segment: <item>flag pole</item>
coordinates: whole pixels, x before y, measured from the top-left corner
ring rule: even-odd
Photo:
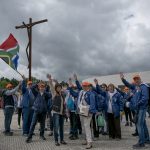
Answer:
[[[14,69],[19,75],[23,78],[23,75],[18,71]]]

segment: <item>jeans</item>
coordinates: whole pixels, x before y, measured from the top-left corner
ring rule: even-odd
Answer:
[[[51,110],[50,112],[48,112],[49,121],[50,127],[50,131],[53,131],[53,118]]]
[[[138,115],[138,119],[137,126],[139,137],[139,144],[144,144],[145,142],[150,140],[149,135],[148,129],[147,126],[146,122],[145,118],[146,120],[146,115],[147,109],[142,109],[144,110],[139,110]]]
[[[23,121],[23,134],[29,134],[29,132],[31,124],[34,111],[32,108],[24,108],[22,109]]]
[[[5,132],[10,132],[10,126],[12,121],[12,117],[14,112],[14,108],[12,107],[8,107],[4,109],[4,114],[5,118],[4,123],[5,128]]]
[[[58,135],[60,135],[60,141],[63,141],[64,139],[64,116],[56,113],[54,113],[53,116],[53,120],[54,134],[55,142],[58,142]]]
[[[99,136],[99,127],[97,125],[97,121],[95,117],[96,117],[96,114],[93,114],[92,119],[93,126],[93,130],[94,138],[98,138]]]
[[[27,137],[32,138],[32,136],[34,132],[35,127],[37,123],[38,120],[40,124],[40,136],[44,136],[45,125],[46,115],[47,113],[46,112],[39,114],[35,112],[34,112],[31,125],[29,133],[29,136]]]

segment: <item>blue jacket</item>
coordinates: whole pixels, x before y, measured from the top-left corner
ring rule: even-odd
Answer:
[[[46,92],[45,91],[41,97],[41,95],[39,92],[36,98],[34,103],[33,108],[35,112],[40,114],[41,113],[45,113],[50,110],[50,109],[52,105],[52,100],[51,102],[52,95],[51,97],[50,93]]]
[[[97,94],[96,103],[97,108],[98,112],[105,111],[106,110],[105,99],[102,95],[95,93]]]
[[[120,111],[123,111],[123,98],[120,93],[117,92],[113,95],[112,100],[112,109],[114,116],[115,117],[119,117],[120,115]],[[109,95],[107,91],[103,91],[100,87],[99,85],[96,85],[97,92],[103,96],[104,96],[105,100],[105,104],[106,110],[108,110],[109,100],[109,98],[110,100]]]
[[[32,108],[33,105],[36,97],[38,93],[36,90],[36,86],[34,86],[31,88],[31,92],[29,94],[29,90],[27,89],[25,79],[22,83],[22,95],[23,93],[22,99],[22,103],[21,104],[22,108]]]
[[[137,101],[139,96],[139,91],[137,89],[136,85],[130,83],[124,79],[122,79],[122,81],[126,87],[127,86],[130,90],[131,88],[131,93],[132,91],[133,95],[130,101],[130,109],[133,111],[137,111],[138,109],[137,105]]]
[[[85,95],[85,100],[90,107],[89,110],[89,112],[94,114],[95,113],[97,112],[97,108],[96,103],[97,99],[96,101],[96,96],[97,96],[95,92],[91,91],[87,91]],[[80,85],[79,81],[76,81],[77,89],[78,87],[78,92],[74,91],[72,88],[68,88],[70,92],[70,93],[73,97],[78,98],[79,96],[79,94],[82,89],[81,85]]]
[[[142,84],[141,83],[140,88],[138,94],[137,105],[138,109],[142,110],[140,109],[146,109],[148,105],[149,95],[149,91],[148,87],[149,89],[148,85]]]

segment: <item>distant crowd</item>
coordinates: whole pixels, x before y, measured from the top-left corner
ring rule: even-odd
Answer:
[[[46,120],[48,120],[50,131],[49,136],[54,136],[55,145],[58,146],[62,145],[67,145],[67,143],[64,139],[64,120],[69,118],[70,122],[69,135],[70,133],[69,140],[75,140],[79,139],[81,134],[85,134],[85,142],[82,143],[86,149],[91,149],[93,146],[93,137],[98,140],[100,133],[104,136],[108,136],[110,140],[114,140],[118,141],[122,139],[121,128],[121,123],[122,115],[125,114],[126,121],[125,126],[135,126],[135,133],[131,134],[134,136],[138,136],[138,142],[132,147],[135,149],[139,149],[145,147],[146,144],[150,144],[150,138],[148,128],[146,122],[146,116],[150,117],[150,88],[148,84],[142,82],[141,76],[137,75],[133,76],[133,82],[129,83],[125,78],[123,73],[120,73],[120,78],[124,84],[124,88],[120,89],[116,87],[112,84],[99,83],[98,79],[94,79],[94,84],[85,81],[80,83],[76,74],[72,75],[74,79],[70,78],[67,82],[63,82],[59,83],[56,79],[55,81],[49,73],[47,76],[48,82],[41,81],[37,83],[32,83],[32,81],[27,79],[22,75],[23,81],[19,82],[18,86],[14,87],[11,83],[7,84],[6,88],[2,92],[2,104],[4,111],[4,123],[5,131],[3,132],[5,136],[13,136],[13,132],[11,130],[11,124],[14,111],[17,111],[18,117],[18,128],[22,130],[22,135],[26,137],[26,143],[32,142],[33,135],[35,134],[34,131],[37,123],[41,124],[40,125],[40,136],[41,140],[46,140],[44,134],[46,127]]]

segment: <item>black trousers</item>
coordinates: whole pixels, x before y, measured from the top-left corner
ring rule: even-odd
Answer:
[[[82,126],[80,118],[80,116],[81,115],[77,114],[77,127],[80,133],[81,131],[82,133]]]
[[[97,123],[95,117],[95,115],[94,113],[92,117],[93,129],[93,133],[95,138],[99,137],[99,126],[98,128]]]
[[[21,122],[22,110],[22,108],[17,108],[18,114],[18,124],[20,127]]]
[[[126,117],[126,122],[128,122],[129,120],[130,119],[130,122],[132,122],[132,114],[131,114],[131,111],[130,108],[124,107],[125,117]],[[130,118],[128,119],[128,118]]]
[[[77,119],[77,114],[74,112],[70,112],[70,120],[71,132],[73,136],[78,136],[78,132]]]
[[[120,117],[116,117],[118,118],[114,117],[114,114],[108,113],[108,123],[109,133],[109,137],[115,139],[113,138],[117,138],[121,139],[121,130],[120,121]]]

